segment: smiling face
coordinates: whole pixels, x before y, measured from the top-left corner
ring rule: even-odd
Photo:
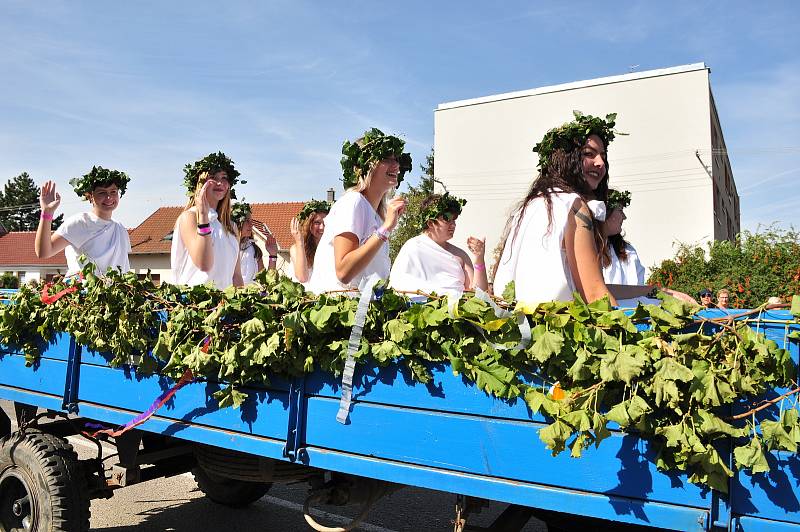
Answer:
[[[601,138],[595,134],[589,136],[581,151],[582,174],[585,181],[592,190],[596,190],[603,179],[606,175],[605,147]]]
[[[106,219],[110,219],[111,213],[115,210],[119,203],[119,190],[116,184],[111,184],[107,186],[96,186],[89,196],[89,199],[92,205],[94,213],[99,217]]]
[[[328,213],[320,212],[316,212],[312,215],[309,227],[309,233],[315,240],[319,241],[324,231],[325,225],[324,220]]]
[[[387,191],[397,187],[399,175],[400,167],[399,163],[396,157],[393,156],[382,160],[376,165],[372,178],[371,186],[375,186]]]
[[[207,182],[210,182],[211,184],[206,193],[206,197],[210,205],[216,207],[221,200],[225,198],[229,191],[230,187],[227,175],[225,171],[219,171],[207,178]]]

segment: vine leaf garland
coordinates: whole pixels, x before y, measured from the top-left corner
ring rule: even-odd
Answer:
[[[714,322],[695,318],[696,308],[665,295],[660,305],[639,305],[631,314],[612,308],[606,299],[589,304],[581,300],[516,306],[509,317],[498,318],[490,304],[467,293],[450,313],[447,298],[432,297],[425,303],[410,305],[406,295],[384,288],[382,296],[370,305],[356,361],[384,367],[393,363],[406,367],[414,380],[423,383],[432,381],[431,364],[449,363],[451,370],[490,395],[506,401],[524,400],[536,421],[546,421],[538,436],[553,455],[567,451],[575,458],[608,438],[615,427],[648,440],[657,449],[656,466],[662,470],[685,472],[691,482],[726,492],[732,470],[716,449],[720,440],[731,439],[735,467],[756,474],[769,470],[768,453],[774,451],[796,452],[800,442],[795,365],[788,351],[751,329],[746,321]],[[302,286],[272,272],[261,272],[255,285],[221,291],[205,286],[155,285],[150,278],[139,279],[136,274],[110,271],[101,278],[87,265],[82,287],[48,304],[42,301],[43,284],[22,286],[12,302],[0,309],[0,339],[22,350],[29,365],[34,364],[46,343],[62,330],[90,349],[112,353],[111,367],[136,361],[139,374],[155,372],[178,379],[186,370],[225,384],[214,396],[221,407],[239,407],[247,397],[242,387],[251,383],[268,383],[271,376],[296,377],[319,369],[341,376],[358,301],[334,293],[313,297]],[[515,349],[520,339],[517,317],[524,313],[531,327],[531,343],[524,349]],[[47,287],[47,293],[59,293],[72,285],[63,279]],[[773,400],[762,399],[773,388],[791,389]]]

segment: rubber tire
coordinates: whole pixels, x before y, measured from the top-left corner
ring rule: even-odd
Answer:
[[[24,434],[16,432],[0,441],[0,488],[4,481],[9,487],[15,485],[24,487],[34,500],[30,513],[34,522],[34,530],[45,532],[83,532],[89,530],[90,505],[86,480],[77,456],[72,447],[65,439],[28,428]],[[3,500],[0,492],[0,531],[4,531],[6,527],[2,521],[4,511],[9,509],[1,507],[9,502]]]
[[[218,504],[233,508],[243,508],[262,498],[269,490],[272,484],[261,482],[252,482],[221,477],[207,471],[201,467],[196,467],[191,471],[199,488],[209,499]]]

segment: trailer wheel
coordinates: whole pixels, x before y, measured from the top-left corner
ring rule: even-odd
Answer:
[[[69,443],[58,437],[29,429],[24,433],[16,432],[0,441],[0,531],[18,532],[27,531],[70,532],[89,531],[89,498],[85,479],[76,454]]]
[[[195,467],[192,472],[199,489],[210,499],[216,503],[234,508],[243,508],[258,500],[266,494],[271,487],[271,483],[244,481],[222,477],[209,472],[201,467]]]

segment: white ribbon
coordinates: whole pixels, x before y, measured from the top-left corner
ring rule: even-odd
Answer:
[[[339,423],[346,424],[349,416],[349,412],[352,400],[352,385],[355,367],[354,353],[359,349],[366,317],[369,305],[373,297],[373,290],[374,286],[381,278],[377,273],[373,273],[367,278],[362,281],[359,287],[361,293],[357,310],[355,316],[354,324],[352,329],[348,344],[348,353],[344,368],[342,380],[342,395],[340,401],[340,406],[336,418]]]
[[[606,221],[607,211],[606,205],[603,201],[595,200],[591,200],[587,202],[588,209],[592,212],[595,219],[599,221]]]
[[[521,312],[517,317],[517,325],[521,335],[521,338],[517,345],[510,349],[517,351],[525,349],[530,343],[532,335],[530,325],[525,314]],[[512,316],[512,312],[499,307],[489,294],[484,291],[479,287],[476,287],[475,293],[475,297],[487,303],[492,307],[497,318],[507,318]],[[498,350],[508,350],[509,348],[505,346],[491,342],[487,339],[483,331],[479,329],[482,335],[492,347]]]

